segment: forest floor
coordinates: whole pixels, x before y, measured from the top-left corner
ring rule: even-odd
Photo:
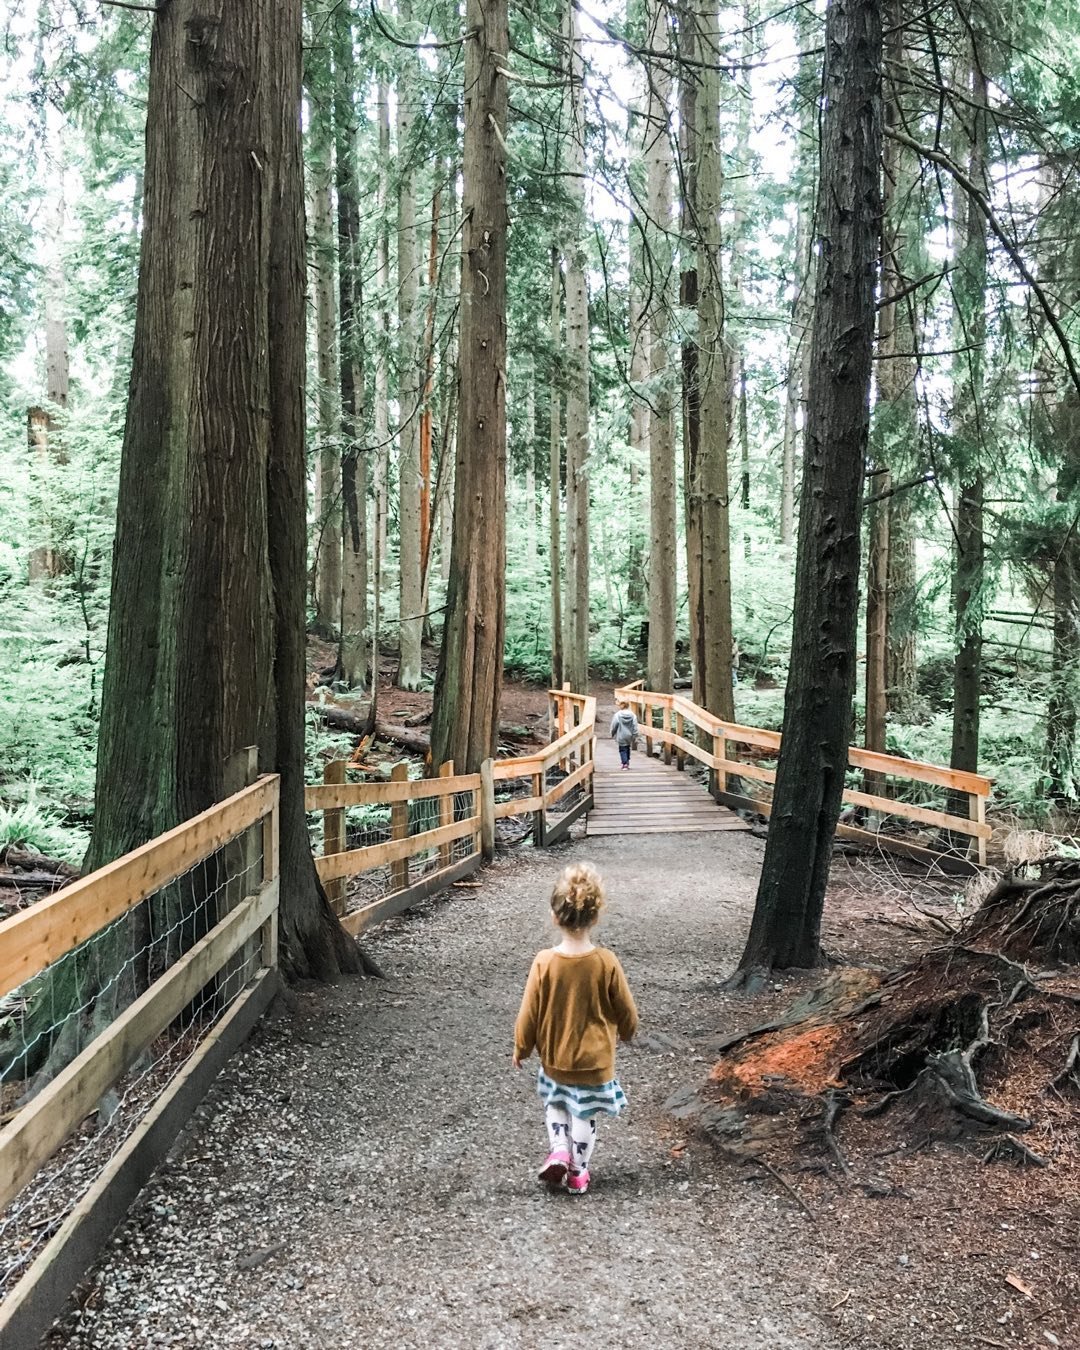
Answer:
[[[159,1175],[152,1181],[47,1345],[114,1350],[162,1345],[247,1350],[365,1347],[665,1347],[802,1350],[1080,1346],[1077,1178],[1059,1168],[1027,1172],[937,1144],[851,1161],[885,1179],[871,1194],[830,1174],[786,1172],[785,1180],[814,1217],[770,1174],[723,1159],[700,1137],[686,1138],[664,1104],[681,1089],[699,1086],[711,1067],[710,1039],[774,1014],[807,980],[796,976],[753,998],[720,991],[746,935],[764,844],[749,833],[577,839],[549,852],[511,849],[469,884],[377,929],[366,942],[387,976],[286,994],[228,1068]],[[632,1105],[622,1120],[602,1123],[588,1195],[549,1194],[534,1178],[547,1147],[532,1065],[516,1075],[509,1065],[513,1021],[531,956],[550,941],[546,895],[563,864],[588,856],[605,874],[611,898],[600,936],[620,954],[641,1008],[641,1037],[621,1052],[620,1075]],[[830,952],[849,964],[896,964],[936,940],[909,904],[915,883],[860,860],[837,859],[824,939]],[[924,906],[949,906],[939,890],[919,895]]]

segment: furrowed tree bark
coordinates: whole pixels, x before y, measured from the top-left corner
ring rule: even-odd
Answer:
[[[744,980],[760,969],[814,966],[820,959],[820,923],[844,781],[852,717],[861,541],[859,528],[868,432],[871,359],[874,334],[874,277],[880,221],[880,198],[882,17],[880,0],[831,0],[826,16],[824,72],[825,107],[822,138],[819,221],[821,242],[813,323],[806,448],[801,499],[791,663],[785,701],[783,732],[768,838],[750,934],[735,979]]]
[[[819,117],[820,84],[811,54],[800,57],[796,89],[798,101],[798,148],[796,158],[797,211],[791,319],[788,344],[781,477],[780,544],[789,548],[794,542],[795,500],[798,454],[798,412],[804,397],[809,359],[814,270],[812,240],[815,210],[814,155]],[[812,46],[812,15],[805,6],[800,6],[795,15],[796,37],[800,51],[807,53]]]
[[[649,426],[650,468],[649,633],[647,659],[647,684],[652,690],[670,691],[674,675],[677,566],[675,444],[673,401],[667,344],[672,266],[672,253],[669,235],[672,217],[671,157],[669,142],[671,79],[667,62],[658,61],[650,81],[645,137],[650,224],[645,228],[655,273],[650,314],[650,377],[653,409]],[[651,0],[647,18],[650,48],[663,54],[670,50],[667,10],[656,0]]]
[[[536,461],[536,381],[535,360],[531,355],[528,362],[525,422],[525,466],[524,485],[526,566],[530,577],[535,575],[538,559],[537,536]]]
[[[432,198],[428,266],[428,300],[425,317],[424,338],[424,379],[419,433],[420,443],[420,538],[422,609],[427,610],[427,575],[430,558],[432,502],[432,452],[437,292],[439,244],[439,221],[441,189],[437,186]]]
[[[375,287],[377,305],[375,323],[373,435],[375,443],[375,548],[379,561],[374,584],[380,595],[386,579],[390,443],[389,425],[389,359],[390,337],[389,290],[390,283],[388,213],[390,156],[389,91],[384,80],[377,85],[376,111],[379,158],[377,186],[377,209]]]
[[[587,692],[589,673],[589,572],[590,562],[589,511],[589,319],[585,248],[587,225],[584,190],[584,64],[581,52],[580,20],[573,0],[568,1],[564,21],[567,55],[567,92],[566,191],[571,203],[563,254],[566,261],[566,531],[566,633],[563,677],[578,692]]]
[[[958,249],[953,279],[955,347],[965,349],[956,357],[952,419],[958,452],[955,559],[953,594],[956,654],[955,658],[951,768],[977,772],[979,755],[982,639],[980,592],[983,584],[985,549],[983,525],[985,428],[983,398],[986,327],[986,290],[988,275],[987,220],[974,198],[957,187]],[[977,50],[970,51],[970,100],[957,115],[964,120],[960,135],[967,144],[967,176],[983,193],[987,193],[988,88]],[[958,795],[950,809],[966,809],[966,800]]]
[[[505,146],[508,104],[506,78],[498,72],[509,48],[507,0],[467,0],[465,27],[474,37],[465,44],[464,66],[463,225],[459,354],[459,407],[452,556],[444,632],[434,695],[431,743],[434,765],[452,758],[459,771],[473,772],[496,751],[505,623],[506,373],[506,267],[507,221]]]
[[[1059,506],[1049,535],[1053,554],[1053,635],[1045,749],[1045,765],[1048,795],[1064,808],[1073,807],[1080,797],[1080,764],[1077,753],[1077,735],[1080,724],[1080,536],[1075,523],[1077,491],[1080,486],[1080,399],[1061,368],[1051,361],[1049,344],[1043,344],[1043,355],[1038,372],[1039,391],[1036,403],[1037,442],[1047,465],[1056,465],[1056,495]],[[1075,217],[1077,195],[1074,184],[1057,168],[1047,171],[1040,204],[1050,242],[1042,244],[1041,275],[1060,289],[1062,276],[1075,276],[1080,262],[1080,241],[1064,224]]]
[[[421,376],[419,279],[417,251],[414,124],[420,71],[417,56],[411,51],[403,55],[397,94],[398,214],[397,223],[398,289],[399,543],[399,592],[400,638],[397,684],[405,690],[419,689],[422,677],[422,607],[420,441]],[[413,17],[412,0],[399,0],[398,16],[406,33]]]
[[[1053,592],[1054,614],[1051,680],[1047,712],[1046,747],[1047,791],[1061,806],[1074,805],[1080,795],[1080,766],[1077,759],[1077,733],[1080,722],[1080,540],[1075,529],[1070,529],[1059,542],[1053,567]],[[1069,390],[1056,420],[1062,464],[1058,471],[1057,496],[1061,503],[1074,502],[1080,470],[1080,412],[1075,395]]]
[[[627,565],[627,600],[630,607],[642,610],[646,604],[644,565],[644,556],[646,537],[646,504],[643,498],[642,483],[646,481],[649,458],[649,408],[642,395],[649,371],[649,344],[647,316],[643,313],[643,244],[640,231],[632,223],[630,240],[629,317],[631,406],[629,436],[629,483]],[[630,143],[639,143],[641,116],[639,110],[630,116]],[[630,167],[636,184],[643,178],[639,153]]]
[[[148,99],[145,209],[130,393],[122,452],[108,647],[104,677],[95,820],[87,867],[101,865],[206,808],[226,794],[225,761],[244,745],[258,744],[260,770],[281,772],[281,924],[284,964],[291,973],[328,976],[360,966],[359,953],[328,909],[316,875],[303,812],[305,537],[303,176],[300,157],[300,0],[258,0],[211,15],[190,0],[172,0],[154,19]],[[157,915],[181,925],[185,942],[196,936],[190,912]],[[170,888],[166,905],[193,898],[191,888]]]
[[[562,279],[559,249],[553,245],[551,251],[550,343],[552,355],[552,365],[549,382],[550,413],[549,432],[549,558],[551,585],[552,682],[554,687],[560,688],[564,677],[562,598],[561,523],[561,481],[562,477],[560,356],[561,342]]]
[[[316,631],[323,637],[333,636],[340,621],[342,540],[341,517],[340,389],[337,369],[334,218],[332,195],[334,177],[332,104],[327,88],[312,88],[310,103],[310,171],[313,212],[310,244],[315,295],[318,440],[315,485],[316,546],[314,600]],[[329,70],[319,70],[324,87],[331,77]]]
[[[910,477],[911,447],[917,444],[915,389],[915,338],[911,297],[902,295],[909,280],[907,218],[911,209],[913,158],[909,150],[887,137],[883,146],[883,216],[881,254],[881,294],[878,312],[877,397],[872,430],[872,460],[876,472],[867,480],[869,496],[882,498],[870,506],[866,600],[865,748],[883,752],[887,749],[887,715],[897,701],[910,708],[913,697],[913,652],[895,645],[914,641],[903,629],[913,621],[912,582],[903,572],[914,568],[913,539],[901,537],[906,525],[910,535],[910,508],[906,493],[889,494],[894,476]],[[885,8],[889,17],[886,68],[892,73],[904,67],[904,31],[900,5],[894,0]],[[886,130],[905,123],[899,85],[887,77],[884,87],[883,123]],[[867,772],[863,781],[866,793],[886,796],[885,777]],[[895,701],[891,690],[891,673],[910,683]],[[900,594],[893,590],[903,582],[908,584]]]
[[[701,402],[699,336],[699,256],[702,246],[698,206],[698,178],[700,147],[698,131],[698,86],[701,76],[697,38],[697,16],[691,0],[684,0],[677,9],[679,69],[679,177],[681,192],[680,290],[681,324],[684,333],[681,352],[684,520],[693,701],[704,707],[706,661],[703,599],[701,421]]]
[[[355,103],[356,69],[351,0],[344,0],[333,13],[335,159],[337,187],[340,342],[340,375],[343,445],[341,464],[341,520],[342,560],[340,606],[340,638],[337,680],[352,688],[365,686],[368,677],[367,616],[367,451],[361,444],[364,433],[364,345],[359,189],[356,156],[357,116]]]
[[[730,434],[732,388],[725,328],[720,219],[723,185],[719,116],[720,78],[715,59],[721,47],[720,12],[709,5],[698,15],[698,49],[702,64],[697,95],[698,178],[697,185],[699,351],[698,377],[701,405],[699,480],[701,530],[700,645],[704,668],[702,684],[705,709],[720,717],[733,721],[731,588],[728,455]]]
[[[45,139],[54,169],[54,199],[47,215],[45,234],[44,302],[45,388],[46,407],[28,409],[28,438],[35,485],[32,502],[40,542],[30,552],[28,575],[30,582],[56,578],[71,570],[71,561],[57,535],[63,531],[51,507],[50,473],[68,462],[63,441],[63,418],[69,405],[70,363],[67,324],[67,280],[65,260],[66,186],[66,150],[62,116],[50,100],[46,100],[43,114]]]

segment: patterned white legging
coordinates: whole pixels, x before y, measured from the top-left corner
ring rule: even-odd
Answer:
[[[546,1105],[545,1116],[552,1151],[565,1150],[570,1153],[572,1170],[581,1171],[587,1168],[596,1140],[596,1118],[586,1120],[575,1117],[565,1108],[555,1105]]]

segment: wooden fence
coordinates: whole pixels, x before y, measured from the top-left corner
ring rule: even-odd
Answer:
[[[837,836],[935,864],[958,873],[970,873],[986,863],[987,842],[992,830],[986,820],[986,802],[991,792],[991,780],[984,776],[853,747],[849,748],[849,768],[860,771],[879,789],[871,793],[851,786],[844,791],[843,803],[863,813],[870,812],[942,831],[967,841],[961,851],[949,844],[944,848],[847,823],[838,824]],[[674,761],[681,770],[689,757],[710,769],[710,788],[718,802],[768,816],[771,810],[771,790],[776,778],[776,767],[759,761],[777,756],[782,740],[781,733],[724,722],[680,695],[643,690],[639,681],[615,690],[615,697],[630,704],[635,711],[649,754],[657,742],[667,763]],[[964,797],[969,807],[966,816],[935,808],[925,800],[929,788],[946,789],[951,797]],[[734,789],[732,778],[764,785],[760,795]]]
[[[470,875],[494,850],[497,821],[529,816],[535,845],[547,847],[566,837],[573,822],[592,806],[596,701],[565,689],[549,692],[552,743],[535,755],[487,761],[476,774],[456,774],[452,763],[443,763],[437,776],[409,781],[405,763],[396,765],[389,782],[346,782],[346,761],[327,763],[323,783],[306,789],[306,810],[322,813],[322,855],[317,858],[317,870],[346,929],[354,935]],[[354,879],[360,902],[347,909],[346,880]],[[368,826],[355,817],[371,817]]]
[[[15,1017],[31,1017],[36,1001],[43,1006],[62,963],[70,962],[92,982],[96,950],[104,941],[150,974],[133,981],[132,998],[124,1007],[111,978],[88,1003],[76,1003],[45,1037],[54,1057],[67,1038],[73,1044],[70,1060],[15,1110],[0,1132],[0,1242],[9,1279],[0,1302],[0,1344],[7,1350],[34,1346],[231,1054],[249,1032],[275,993],[277,978],[278,836],[278,777],[268,774],[186,823],[0,923],[0,989]],[[146,912],[175,886],[200,894],[204,934],[181,954],[174,929],[167,930],[169,956],[152,935],[157,922]],[[75,1170],[90,1186],[69,1194],[68,1152],[83,1159]],[[23,1093],[34,1092],[27,1062],[16,1057],[1,1069],[24,1075]],[[45,1219],[35,1211],[37,1187],[44,1197]],[[115,1102],[112,1116],[99,1105],[111,1095]]]

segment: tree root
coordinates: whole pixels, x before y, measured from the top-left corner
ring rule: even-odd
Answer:
[[[775,1167],[759,1155],[755,1155],[746,1161],[752,1165],[759,1166],[781,1186],[795,1201],[811,1221],[817,1224],[818,1220],[816,1215],[799,1193],[786,1180]]]
[[[1036,1152],[1010,1134],[1006,1134],[1000,1139],[996,1140],[983,1157],[983,1162],[990,1162],[1006,1154],[1013,1154],[1021,1163],[1042,1168],[1049,1165],[1049,1160]]]
[[[831,1090],[826,1096],[824,1113],[821,1124],[822,1135],[831,1155],[846,1179],[850,1177],[850,1168],[837,1142],[833,1127],[841,1112],[850,1102],[850,1097],[843,1093]]]

